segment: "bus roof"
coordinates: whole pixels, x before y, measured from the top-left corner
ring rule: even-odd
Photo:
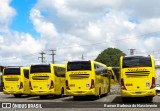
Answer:
[[[92,61],[90,60],[69,60],[66,62],[76,62],[87,61]]]
[[[148,55],[146,54],[134,54],[136,55],[132,55],[124,56],[125,57],[132,57],[139,56],[146,57],[153,56],[149,54]]]
[[[49,63],[51,64],[31,64],[30,66],[43,65],[53,65],[60,66],[64,66],[64,64],[55,64]]]
[[[19,68],[24,66],[7,66],[4,68]]]

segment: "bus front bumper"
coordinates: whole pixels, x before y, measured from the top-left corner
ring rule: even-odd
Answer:
[[[90,89],[92,90],[79,90],[81,91],[77,90],[67,90],[66,93],[68,96],[83,96],[96,95],[94,89]]]
[[[31,90],[31,95],[53,95],[54,93],[54,91],[52,90]]]
[[[152,90],[147,90],[133,91],[121,90],[121,96],[124,97],[145,97],[152,96],[152,97],[156,96],[156,90],[154,89],[150,89]]]

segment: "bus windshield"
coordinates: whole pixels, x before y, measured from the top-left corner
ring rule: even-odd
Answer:
[[[91,62],[89,61],[76,61],[74,62],[68,62],[67,69],[67,71],[71,71],[82,70],[91,70]]]
[[[50,65],[32,65],[30,71],[30,73],[50,73],[51,72]]]
[[[122,65],[123,68],[136,67],[152,67],[151,58],[150,56],[146,57],[142,56],[136,56],[132,57],[124,57],[123,60],[123,67]]]
[[[20,68],[7,68],[5,69],[4,70],[4,75],[20,75]]]

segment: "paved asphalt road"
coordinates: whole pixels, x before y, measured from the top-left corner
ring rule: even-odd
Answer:
[[[74,100],[73,97],[67,97],[61,98],[49,97],[45,99],[39,99],[39,97],[38,96],[34,96],[30,97],[24,96],[21,98],[16,98],[12,95],[6,95],[1,92],[0,95],[0,100],[1,104],[0,106],[6,107],[6,103],[10,105],[11,105],[12,109],[6,108],[5,109],[1,108],[0,110],[10,111],[11,110],[22,110],[31,111],[29,110],[38,111],[42,110],[46,111],[50,110],[61,111],[79,111],[83,110],[92,111],[99,111],[114,110],[118,111],[121,110],[126,111],[130,110],[135,111],[139,110],[142,111],[151,111],[149,110],[155,111],[155,110],[159,111],[160,107],[160,102],[159,104],[160,98],[160,96],[155,96],[153,100],[154,101],[150,103],[145,101],[143,98],[137,99],[139,98],[130,98],[128,102],[127,103],[123,103],[121,99],[120,95],[110,95],[99,98],[101,99],[92,98],[94,97],[81,98],[77,100]],[[41,108],[42,106],[42,109],[33,109],[33,107]],[[21,108],[16,108],[19,107]]]

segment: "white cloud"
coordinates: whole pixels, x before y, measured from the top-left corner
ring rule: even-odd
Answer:
[[[159,6],[160,2],[155,1],[135,0],[98,0],[100,1],[86,0],[38,0],[34,7],[30,11],[30,15],[29,17],[36,31],[36,32],[40,34],[39,38],[35,39],[33,35],[26,33],[21,33],[17,31],[10,31],[0,34],[0,42],[1,43],[0,49],[2,53],[0,58],[9,57],[18,57],[15,55],[25,55],[33,53],[33,52],[37,54],[34,57],[30,56],[24,59],[20,57],[16,60],[21,63],[25,63],[29,64],[30,62],[34,63],[38,61],[37,59],[39,55],[36,53],[43,50],[48,53],[45,55],[47,62],[50,62],[52,56],[46,55],[50,54],[49,49],[56,49],[56,53],[55,58],[56,61],[63,62],[68,59],[81,59],[82,53],[85,59],[94,59],[100,52],[109,47],[113,47],[118,48],[128,54],[130,48],[136,49],[136,52],[146,52],[149,50],[156,50],[160,42],[159,35],[159,31],[156,36],[156,34],[146,35],[142,35],[144,34],[160,30]],[[0,20],[0,32],[2,32],[2,22],[8,28],[9,25],[16,13],[16,12],[13,8],[9,6],[10,1],[1,0],[3,4],[3,7],[0,3],[0,9],[5,10],[5,13],[0,10],[0,15],[3,17]],[[129,21],[129,20],[133,18],[133,21]],[[11,60],[8,62],[11,63]],[[137,24],[136,19],[138,22]]]
[[[0,57],[1,64],[6,65],[14,65],[19,63],[24,65],[27,61],[30,61],[31,64],[33,57],[32,55],[36,54],[36,55],[41,51],[44,49],[44,45],[43,42],[36,40],[29,34],[25,33],[12,32],[12,33],[3,34],[3,41],[5,41],[1,43],[1,47],[0,48],[1,52]],[[26,58],[27,56],[27,60]],[[35,56],[34,57],[35,59]],[[21,62],[23,63],[20,63]]]
[[[101,37],[101,29],[96,25],[98,24],[90,23],[89,22],[89,26],[87,28],[90,36],[88,37],[96,38],[94,39]]]
[[[45,21],[39,10],[35,9],[32,9],[30,13],[30,18],[32,21],[34,25],[37,32],[41,34],[41,36],[45,36],[43,35],[51,37],[56,37],[58,34],[54,25],[55,24]]]
[[[12,7],[9,6],[9,5],[11,1],[12,0],[0,0],[0,32],[4,32],[8,31],[8,26],[11,22],[13,18],[16,14],[15,8],[14,10]]]
[[[102,42],[102,45],[98,44],[89,46],[81,46],[84,48],[80,49],[70,50],[73,48],[64,48],[62,52],[65,56],[67,53],[71,53],[74,58],[76,56],[75,52],[77,53],[77,57],[81,53],[89,53],[96,54],[93,52],[99,52],[108,47],[115,47],[119,48],[127,53],[129,48],[135,48],[138,50],[147,50],[143,41],[149,40],[141,36],[137,38],[137,35],[140,35],[144,33],[152,32],[160,27],[154,24],[159,23],[159,19],[154,16],[149,17],[141,22],[141,17],[135,15],[139,13],[136,8],[137,8],[135,4],[138,4],[139,8],[145,1],[140,2],[140,4],[136,3],[139,1],[132,1],[134,0],[126,1],[121,0],[117,2],[116,0],[110,1],[102,0],[98,1],[93,1],[89,0],[87,1],[81,0],[83,1],[75,0],[59,0],[61,1],[53,0],[48,1],[44,0],[39,0],[34,9],[36,9],[40,12],[47,13],[47,16],[40,14],[42,18],[43,18],[43,22],[48,22],[54,24],[54,30],[49,32],[55,31],[57,34],[57,38],[53,40],[56,42],[48,41],[48,44],[53,44],[54,47],[63,47],[67,45],[72,46],[75,44],[77,45],[86,44],[90,44],[98,42]],[[140,23],[129,22],[130,17],[135,19],[140,20]],[[38,31],[42,34],[47,35],[41,31]],[[38,25],[34,27],[40,29]],[[158,44],[154,44],[152,48],[156,46]],[[60,29],[60,33],[56,31]],[[50,39],[46,36],[46,39]],[[131,38],[126,40],[125,38]],[[103,44],[104,41],[107,44]],[[32,19],[33,23],[36,23],[33,21]],[[38,19],[41,20],[41,18]],[[140,10],[143,11],[145,10]]]
[[[3,43],[4,41],[3,35],[2,37],[0,34],[0,43]]]

